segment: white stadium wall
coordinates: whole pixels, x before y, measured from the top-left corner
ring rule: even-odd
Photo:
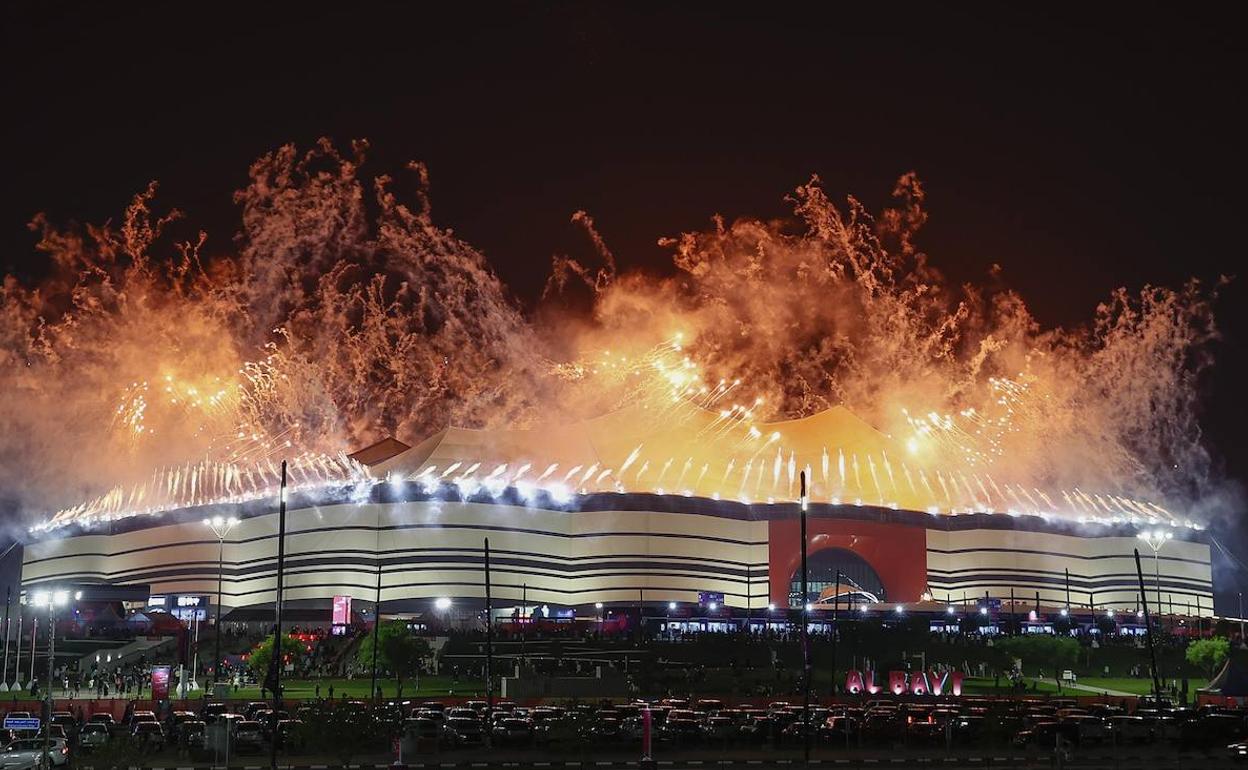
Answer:
[[[1156,559],[1149,546],[1134,536],[1093,536],[1031,531],[974,529],[957,531],[927,530],[927,562],[930,588],[937,598],[953,597],[1009,596],[1011,589],[1021,601],[1033,600],[1037,591],[1044,606],[1064,606],[1068,599],[1071,606],[1133,608],[1139,605],[1138,577],[1133,550],[1140,549],[1144,583],[1150,608],[1156,608],[1159,568],[1162,606],[1164,613],[1212,615],[1213,595],[1209,544],[1181,539],[1166,540]]]
[[[771,600],[784,607],[797,550],[795,504],[756,505],[668,495],[598,493],[562,501],[518,499],[513,489],[498,497],[441,499],[416,487],[377,485],[353,500],[350,494],[293,495],[288,517],[286,599],[325,605],[338,593],[372,603],[380,564],[384,608],[398,612],[427,608],[435,597],[475,600],[483,598],[482,542],[490,538],[493,594],[500,607],[519,601],[525,589],[530,602],[582,606],[598,602],[621,604],[697,601],[699,592],[721,593],[729,607],[761,609]],[[1066,601],[1065,570],[1070,569],[1071,603],[1127,610],[1137,606],[1139,592],[1132,550],[1142,546],[1149,603],[1156,599],[1153,555],[1128,526],[1069,529],[1078,525],[999,515],[940,516],[859,506],[811,505],[811,549],[849,549],[872,565],[887,588],[887,601],[916,601],[925,589],[937,599],[1017,596],[1059,606]],[[22,587],[93,583],[148,585],[152,594],[216,595],[218,542],[202,519],[217,514],[241,518],[224,545],[223,602],[228,608],[272,603],[275,584],[277,517],[270,503],[254,502],[135,517],[101,525],[105,531],[71,530],[33,540],[25,546]],[[1162,596],[1177,613],[1212,614],[1212,592],[1209,545],[1202,532],[1180,529],[1160,550]]]

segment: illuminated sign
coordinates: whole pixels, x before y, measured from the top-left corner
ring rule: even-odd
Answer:
[[[208,597],[203,595],[154,595],[149,597],[147,604],[148,610],[161,611],[166,611],[171,615],[186,622],[203,621],[207,620]]]
[[[940,696],[946,694],[957,696],[962,694],[963,675],[956,671],[938,673],[934,671],[923,672],[889,671],[888,676],[888,691],[895,695],[911,694]],[[848,693],[854,695],[863,693],[875,695],[883,689],[875,682],[875,672],[871,671],[863,672],[852,670],[847,673],[845,688]]]
[[[169,694],[170,666],[155,666],[151,672],[151,691],[152,699],[157,701],[167,699]]]
[[[335,626],[344,626],[350,623],[352,600],[351,596],[339,595],[333,596],[332,613],[332,624]]]

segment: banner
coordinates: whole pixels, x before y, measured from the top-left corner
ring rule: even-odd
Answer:
[[[336,626],[345,626],[350,623],[352,598],[350,596],[336,595],[333,597],[332,624]]]
[[[171,666],[157,666],[152,669],[151,676],[151,683],[152,699],[158,701],[163,700],[167,700],[169,696],[169,685]]]

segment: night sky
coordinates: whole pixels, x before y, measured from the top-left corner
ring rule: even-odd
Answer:
[[[623,264],[663,272],[671,260],[656,238],[706,226],[711,215],[783,216],[787,191],[817,173],[833,197],[853,193],[878,210],[899,173],[915,169],[927,185],[930,220],[919,243],[953,279],[980,280],[995,262],[1045,324],[1080,324],[1112,288],[1236,274],[1242,262],[1241,189],[1246,170],[1241,110],[1247,69],[1239,27],[1219,16],[1174,15],[1176,5],[1014,9],[998,4],[795,5],[519,4],[342,4],[335,11],[306,4],[87,4],[11,2],[4,8],[5,174],[0,271],[36,278],[41,269],[26,222],[41,210],[58,222],[113,219],[151,178],[161,181],[160,203],[179,208],[213,235],[208,252],[227,252],[239,219],[230,198],[255,157],[283,143],[369,138],[371,173],[398,172],[408,159],[429,164],[435,219],[480,248],[523,303],[533,306],[554,252],[586,254],[590,246],[569,215],[585,208]],[[1218,308],[1224,335],[1214,375],[1204,383],[1208,436],[1230,479],[1247,478],[1244,279],[1225,288]],[[1231,527],[1222,536],[1246,549]]]

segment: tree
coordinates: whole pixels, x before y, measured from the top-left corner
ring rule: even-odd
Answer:
[[[249,665],[258,679],[264,683],[268,674],[273,652],[273,636],[268,636],[251,651],[248,660]],[[304,653],[305,649],[304,644],[298,640],[288,635],[283,635],[281,644],[284,662]]]
[[[398,681],[398,688],[400,697],[404,681],[418,672],[421,661],[428,656],[430,649],[426,640],[413,635],[403,621],[390,621],[381,624],[377,631],[377,659],[378,669],[390,672]],[[367,638],[361,642],[357,654],[357,663],[366,669],[371,669],[373,662],[373,639]]]
[[[1207,672],[1211,679],[1216,670],[1228,657],[1230,648],[1229,640],[1222,637],[1214,637],[1207,639],[1200,639],[1192,642],[1187,646],[1185,657],[1188,663]]]
[[[1051,669],[1055,680],[1060,684],[1061,671],[1072,666],[1078,661],[1079,645],[1073,638],[1040,634],[1027,634],[1003,639],[996,642],[997,648],[1010,656],[1021,660],[1025,665],[1033,663],[1038,667]]]

